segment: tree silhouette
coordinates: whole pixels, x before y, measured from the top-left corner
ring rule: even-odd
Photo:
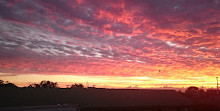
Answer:
[[[191,98],[195,99],[199,99],[204,97],[205,95],[205,91],[202,89],[198,89],[200,88],[193,86],[189,86],[191,87],[187,88],[186,92],[185,90],[185,95]]]
[[[4,81],[2,80],[0,80],[0,85],[4,83]]]
[[[185,94],[189,97],[196,96],[196,95],[199,90],[199,88],[194,86],[191,86],[188,88],[187,89],[185,92]]]
[[[42,82],[41,80],[40,87],[47,88],[47,87],[50,88],[56,88],[58,84],[56,83],[58,82],[45,81],[44,79]]]
[[[18,87],[13,83],[11,83],[7,81],[0,80],[0,87]]]
[[[37,83],[33,84],[31,84],[27,87],[32,88],[58,88],[58,86],[57,82],[53,82],[44,80],[39,83],[41,84],[35,84]]]
[[[70,88],[84,88],[84,85],[80,83],[78,84],[76,83],[72,85],[71,84]]]

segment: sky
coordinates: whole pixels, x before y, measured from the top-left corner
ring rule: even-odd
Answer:
[[[141,88],[164,87],[184,87],[193,86],[216,87],[216,77],[220,75],[220,0],[0,0],[0,79],[12,82],[20,86],[24,86],[34,82],[39,82],[42,80],[48,80],[59,83],[61,87],[65,87],[65,85],[75,83],[82,83],[87,86],[92,86],[112,88]]]

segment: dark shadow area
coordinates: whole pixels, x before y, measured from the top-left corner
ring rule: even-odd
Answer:
[[[42,81],[38,84],[32,84],[27,87],[20,88],[13,84],[9,82],[5,82],[1,80],[0,83],[0,97],[1,99],[0,104],[0,108],[10,108],[17,107],[34,106],[57,105],[79,105],[81,111],[117,111],[219,111],[220,101],[220,90],[210,89],[206,91],[194,86],[189,87],[184,93],[179,91],[179,92],[172,90],[161,90],[139,89],[110,89],[91,87],[86,88],[83,84],[77,83],[70,85],[66,88],[59,88],[57,82],[46,81]]]

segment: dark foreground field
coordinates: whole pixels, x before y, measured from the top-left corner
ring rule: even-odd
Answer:
[[[184,97],[180,94],[175,91],[169,90],[138,90],[116,89],[71,89],[49,88],[0,88],[1,93],[0,96],[1,99],[0,104],[1,107],[7,107],[30,106],[48,105],[67,104],[78,104],[82,108],[86,109],[87,108],[111,108],[140,107],[146,107],[150,108],[159,107],[187,107],[193,104],[189,99]]]
[[[83,89],[77,88],[73,89],[61,88],[0,88],[0,97],[1,99],[0,104],[0,108],[30,106],[56,105],[60,104],[63,105],[69,104],[67,105],[79,105],[80,109],[83,110],[122,110],[131,111],[135,110],[142,111],[142,110],[149,111],[164,111],[162,110],[171,111],[212,111],[218,111],[217,107],[204,106],[200,106],[191,99],[173,90],[156,90],[134,89]]]

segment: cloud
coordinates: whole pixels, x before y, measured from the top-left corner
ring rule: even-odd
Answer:
[[[182,0],[166,1],[162,0],[158,1],[152,0],[139,0],[135,1],[131,0],[122,1],[124,0],[113,1],[109,0],[99,1],[95,0],[91,1],[87,1],[49,0],[45,1],[41,0],[36,1],[22,0],[9,1],[3,0],[0,3],[0,72],[8,72],[30,73],[55,74],[89,75],[110,76],[143,76],[159,78],[183,78],[186,76],[192,77],[197,76],[212,75],[206,73],[209,67],[214,75],[218,74],[220,58],[220,53],[219,26],[220,28],[219,15],[220,11],[219,6],[219,0],[208,1],[206,0],[193,0],[195,1]],[[163,73],[157,73],[159,69]]]

